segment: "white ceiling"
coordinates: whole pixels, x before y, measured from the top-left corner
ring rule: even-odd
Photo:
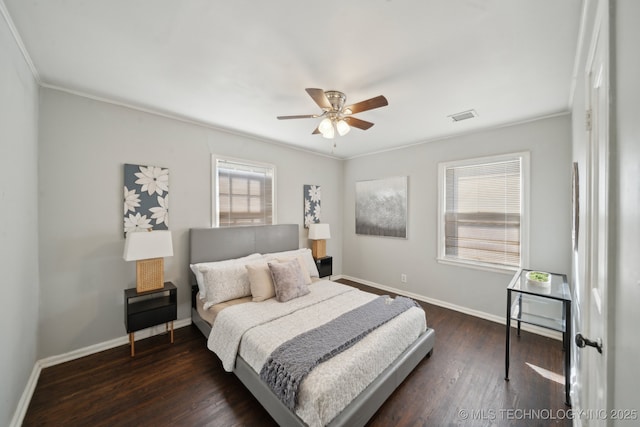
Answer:
[[[338,157],[345,158],[568,111],[582,0],[269,0],[134,0],[2,0],[44,85],[86,94]],[[369,131],[355,130],[332,141],[311,134],[320,119],[276,120],[277,115],[314,114],[321,111],[303,89],[309,87],[345,91],[348,104],[385,94],[390,106],[360,113],[356,117],[376,123]],[[455,124],[446,116],[474,108],[480,117]]]

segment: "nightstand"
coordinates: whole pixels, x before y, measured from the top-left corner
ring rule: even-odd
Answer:
[[[126,289],[124,292],[125,312],[125,325],[129,338],[131,349],[131,357],[135,356],[135,343],[134,332],[164,323],[168,333],[170,324],[170,333],[171,343],[174,343],[173,328],[173,321],[177,319],[177,287],[170,282],[165,282],[163,288],[142,292],[137,292],[135,288]]]
[[[320,278],[330,276],[332,275],[332,256],[326,256],[319,258],[315,259],[316,264],[318,269]]]

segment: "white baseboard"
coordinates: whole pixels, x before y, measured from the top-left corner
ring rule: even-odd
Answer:
[[[66,353],[60,355],[52,356],[36,361],[31,374],[16,408],[10,427],[20,427],[22,424],[35,389],[42,369],[70,361],[129,343],[129,337],[127,335],[79,349]],[[136,341],[166,332],[164,324],[136,332],[135,337]],[[191,318],[187,318],[174,321],[174,330],[191,325]]]
[[[32,397],[36,387],[42,367],[40,361],[36,361],[33,368],[30,376],[14,413],[13,418],[10,423],[9,427],[20,427],[22,424]]]
[[[506,320],[504,316],[499,316],[446,302],[410,292],[403,289],[399,289],[379,284],[374,282],[345,275],[337,275],[330,278],[336,280],[341,278],[354,281],[369,286],[386,291],[412,298],[416,300],[424,302],[442,307],[487,320],[504,325],[506,325]],[[521,329],[536,334],[558,340],[562,340],[562,333],[531,325],[525,324],[521,324]]]
[[[129,343],[129,337],[126,335],[114,339],[79,349],[59,355],[53,356],[39,360],[42,364],[42,368],[52,366],[93,354]],[[135,339],[136,341],[158,335],[166,332],[164,323],[153,327],[135,332]],[[174,329],[176,329],[187,326],[191,324],[191,318],[187,318],[174,321]]]

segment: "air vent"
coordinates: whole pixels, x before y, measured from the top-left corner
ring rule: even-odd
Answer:
[[[469,110],[447,116],[451,118],[453,122],[457,122],[477,117],[478,115],[476,111],[474,110]]]

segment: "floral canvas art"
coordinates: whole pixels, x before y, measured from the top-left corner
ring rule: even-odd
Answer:
[[[304,227],[308,228],[310,224],[320,223],[321,213],[321,187],[314,185],[303,185],[304,211]]]
[[[169,170],[163,167],[124,164],[124,233],[141,231],[156,230],[167,230],[169,226]]]

